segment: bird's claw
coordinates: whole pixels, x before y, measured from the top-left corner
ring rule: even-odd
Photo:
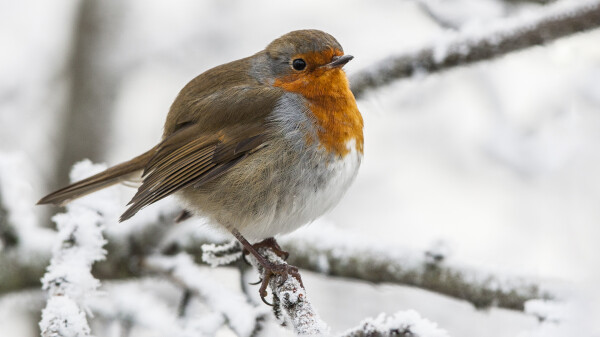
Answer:
[[[267,295],[267,288],[273,276],[281,276],[281,281],[279,285],[281,285],[287,280],[290,275],[295,278],[299,282],[301,287],[304,288],[302,280],[297,267],[286,264],[271,264],[268,266],[263,267],[263,277],[261,281],[261,286],[259,292],[261,299],[264,303],[270,306],[274,305],[268,302],[264,299]]]
[[[263,280],[261,279],[258,280],[260,281],[247,283],[250,285],[257,285],[261,283],[262,283]]]

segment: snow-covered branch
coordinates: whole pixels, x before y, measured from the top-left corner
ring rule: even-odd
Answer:
[[[284,279],[279,275],[270,279],[269,286],[272,292],[273,308],[275,316],[283,326],[291,328],[296,335],[307,336],[369,337],[389,337],[393,336],[406,337],[449,337],[445,331],[437,327],[437,324],[421,317],[416,311],[410,310],[389,316],[382,314],[375,319],[369,318],[361,322],[357,327],[340,334],[333,334],[325,322],[321,320],[309,301],[305,290],[295,277],[289,276]],[[230,263],[239,257],[240,245],[226,243],[221,245],[206,245],[202,248],[209,252],[210,256],[205,258],[206,262],[214,266],[219,266],[219,262]],[[280,265],[288,264],[269,248],[259,248],[259,252],[266,257],[269,262]],[[247,255],[247,259],[263,278],[265,277],[263,268],[253,256]],[[213,261],[214,251],[220,252]]]
[[[531,299],[552,298],[550,294],[544,291],[534,282],[522,278],[502,277],[449,262],[447,257],[427,251],[407,251],[396,246],[356,239],[352,235],[325,224],[314,224],[296,233],[280,239],[281,245],[290,252],[289,263],[304,269],[327,275],[363,280],[376,283],[389,283],[414,286],[468,301],[478,308],[493,306],[510,309],[523,310],[525,302]],[[104,279],[116,279],[140,276],[142,272],[139,262],[158,248],[165,254],[174,254],[186,252],[194,256],[196,261],[203,261],[203,254],[199,247],[212,242],[210,237],[191,234],[195,227],[182,224],[175,226],[168,223],[175,217],[175,211],[147,223],[147,226],[123,236],[108,235],[107,260],[97,264],[94,271],[97,276]],[[24,279],[6,284],[0,283],[0,293],[22,288],[24,284],[35,285],[45,266],[41,263],[16,261],[16,256],[1,254],[0,259],[0,266],[11,266],[12,275],[18,275]],[[239,252],[228,245],[224,251],[239,257]],[[232,263],[235,259],[225,254],[218,256]],[[177,235],[165,239],[166,233],[175,231],[179,228]],[[336,238],[327,240],[322,238]]]
[[[549,43],[560,38],[600,27],[600,0],[589,1],[561,1],[548,6],[536,13],[528,13],[520,17],[508,18],[488,27],[470,27],[468,31],[449,32],[439,41],[419,51],[393,57],[381,61],[373,67],[359,72],[350,77],[353,94],[360,99],[367,91],[378,88],[399,79],[418,74],[436,72],[459,66],[496,58],[511,52]]]
[[[453,262],[443,251],[428,250],[424,251],[405,250],[395,245],[366,239],[338,229],[331,225],[320,221],[279,239],[280,244],[290,253],[288,263],[295,266],[322,274],[361,280],[377,283],[389,283],[414,286],[470,302],[477,308],[497,307],[523,311],[525,302],[534,299],[549,299],[553,296],[534,281],[522,277],[497,275]],[[226,263],[232,262],[239,252],[240,245],[211,246],[210,252]],[[191,236],[182,233],[186,239],[170,245],[171,252],[186,251],[194,251],[205,242],[189,240]],[[203,256],[197,258],[211,264],[220,264]],[[221,251],[220,255],[214,251]]]
[[[357,279],[378,283],[390,283],[414,286],[467,301],[479,308],[494,306],[508,309],[523,310],[525,302],[531,299],[550,298],[549,294],[542,291],[537,284],[522,278],[497,276],[483,271],[475,270],[449,262],[443,252],[427,251],[411,251],[402,249],[394,245],[360,238],[327,224],[319,223],[300,230],[280,240],[281,245],[290,252],[289,262],[299,267],[327,275]]]
[[[103,247],[105,243],[102,233],[104,226],[103,218],[96,209],[88,206],[85,201],[76,201],[67,206],[67,212],[56,215],[53,219],[58,229],[58,239],[53,250],[53,255],[46,273],[42,279],[43,289],[48,292],[49,298],[46,306],[42,313],[40,328],[43,337],[64,336],[89,336],[91,332],[86,317],[87,305],[86,300],[95,294],[101,283],[91,273],[93,263],[103,259],[106,253]],[[77,176],[83,166],[89,166],[86,161],[75,166],[72,172],[72,180],[82,178]],[[99,171],[103,169],[99,166],[93,168]],[[84,167],[85,171],[90,172],[89,167]]]
[[[281,324],[290,328],[298,335],[305,336],[323,336],[328,334],[329,328],[316,312],[308,299],[305,289],[296,278],[290,275],[285,278],[279,275],[275,275],[270,279],[269,286],[272,292],[273,310],[277,319],[279,320]],[[271,250],[266,248],[260,248],[258,251],[271,263],[279,265],[288,264]],[[265,277],[263,268],[253,256],[248,255],[247,259],[259,272],[262,278]]]

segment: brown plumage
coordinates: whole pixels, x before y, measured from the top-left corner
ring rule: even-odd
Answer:
[[[196,77],[183,88],[173,103],[166,119],[162,141],[144,154],[52,193],[40,200],[40,204],[63,204],[107,186],[141,176],[142,184],[121,217],[122,221],[131,217],[144,207],[170,195],[176,195],[188,210],[231,232],[263,265],[265,272],[260,296],[265,297],[269,277],[275,274],[299,276],[295,270],[274,266],[267,262],[245,238],[256,241],[292,231],[318,217],[336,204],[355,177],[362,158],[363,146],[363,122],[342,67],[353,57],[344,54],[341,46],[331,35],[317,30],[302,30],[289,33],[277,39],[255,55],[215,67]],[[269,239],[267,245],[276,241]]]
[[[72,184],[67,186],[47,195],[37,202],[39,205],[44,204],[51,204],[64,206],[71,201],[99,190],[130,179],[136,176],[145,166],[148,161],[154,154],[156,148],[154,148],[130,160],[112,167],[102,172]]]

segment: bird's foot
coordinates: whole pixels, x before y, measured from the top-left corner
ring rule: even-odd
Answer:
[[[286,264],[277,264],[269,263],[263,266],[263,277],[261,281],[261,286],[259,290],[259,294],[263,302],[268,305],[273,306],[273,304],[267,302],[265,298],[267,295],[267,288],[270,282],[273,277],[280,277],[280,281],[279,285],[283,284],[290,276],[294,277],[299,283],[302,288],[304,288],[302,280],[297,267]]]
[[[257,251],[262,248],[266,248],[269,249],[278,256],[282,259],[286,261],[289,256],[289,253],[283,250],[276,241],[273,237],[271,237],[259,242],[252,245]]]
[[[279,286],[283,284],[291,276],[295,278],[299,283],[300,287],[304,288],[300,274],[297,267],[289,265],[285,262],[281,263],[273,263],[259,253],[258,249],[261,248],[268,249],[282,259],[287,259],[288,253],[282,250],[276,242],[274,238],[269,238],[254,245],[250,244],[241,234],[240,232],[235,229],[231,231],[238,241],[243,245],[245,252],[253,255],[258,263],[262,268],[262,279],[256,284],[261,283],[259,294],[263,302],[268,305],[273,306],[264,299],[267,295],[267,288],[271,280],[275,277],[279,280]]]

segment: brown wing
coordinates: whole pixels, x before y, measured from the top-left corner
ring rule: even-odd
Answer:
[[[203,133],[200,127],[196,124],[185,127],[168,137],[159,144],[156,152],[144,168],[143,181],[136,194],[129,203],[130,207],[121,215],[120,222],[131,217],[141,209],[181,189],[191,185],[201,186],[224,173],[244,158],[261,147],[266,139],[266,131],[263,123],[253,125],[233,126],[209,133]]]

